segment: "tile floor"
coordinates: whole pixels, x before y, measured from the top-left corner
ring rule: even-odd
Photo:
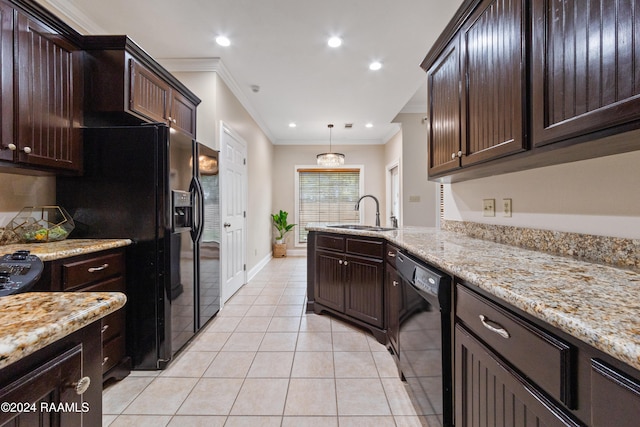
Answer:
[[[440,424],[430,417],[417,416],[403,384],[398,377],[392,355],[369,334],[328,316],[305,313],[306,285],[306,258],[300,257],[275,258],[253,279],[239,290],[207,326],[179,355],[166,371],[135,371],[122,381],[108,385],[103,394],[103,426],[117,427],[206,426],[334,426],[432,426]]]

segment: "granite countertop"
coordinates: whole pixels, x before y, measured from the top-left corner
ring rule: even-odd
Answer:
[[[131,245],[132,241],[128,239],[66,239],[58,242],[40,243],[17,243],[0,246],[0,255],[11,253],[22,249],[29,250],[31,254],[36,255],[43,261],[49,261],[111,249]]]
[[[44,293],[30,292],[0,298],[0,369],[22,358],[123,307],[126,301],[126,297],[123,293],[115,292],[48,292]]]
[[[640,273],[634,271],[593,263],[468,237],[461,234],[429,228],[410,227],[378,232],[374,231],[342,229],[319,225],[312,225],[307,230],[384,238],[389,242],[407,250],[421,259],[486,291],[541,320],[573,336],[636,369],[640,369]]]

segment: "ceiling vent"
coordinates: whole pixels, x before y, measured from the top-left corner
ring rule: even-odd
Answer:
[[[353,123],[345,123],[344,127],[346,128],[344,129],[351,129],[353,127]]]

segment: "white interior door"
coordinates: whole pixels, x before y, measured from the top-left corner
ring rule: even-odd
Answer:
[[[223,305],[246,281],[246,224],[247,182],[246,157],[247,148],[244,141],[225,125],[221,123],[220,182],[222,235],[221,240],[221,273],[222,277],[221,296]]]
[[[387,212],[385,224],[388,226],[392,225],[391,217],[395,217],[400,225],[401,221],[401,196],[400,169],[399,160],[396,161],[386,166],[387,172],[387,197],[388,203],[386,204],[387,208]]]

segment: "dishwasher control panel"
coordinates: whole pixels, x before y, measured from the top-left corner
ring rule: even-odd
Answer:
[[[34,255],[31,255],[29,251],[25,250],[20,250],[10,254],[6,254],[0,258],[0,297],[28,291],[37,281],[40,277],[44,268],[44,264],[40,258]]]

